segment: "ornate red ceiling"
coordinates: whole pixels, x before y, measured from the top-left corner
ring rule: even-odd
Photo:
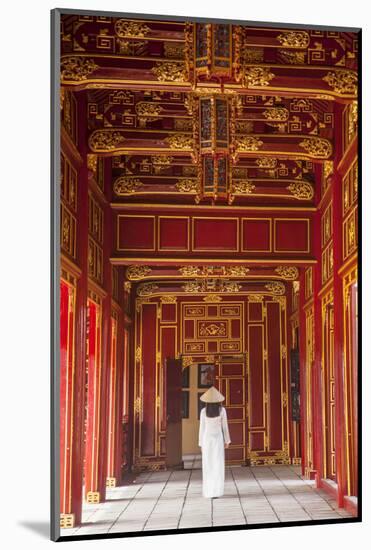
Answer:
[[[357,80],[357,35],[349,32],[253,27],[221,23],[197,23],[64,15],[62,19],[61,77],[64,88],[86,95],[88,127],[88,145],[92,155],[112,157],[112,202],[119,204],[179,204],[199,206],[211,204],[246,206],[312,207],[316,204],[318,183],[324,171],[330,173],[334,150],[334,107],[336,102],[352,103],[356,100]]]

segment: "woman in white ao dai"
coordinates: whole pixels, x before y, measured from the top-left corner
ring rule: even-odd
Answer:
[[[231,441],[228,427],[226,410],[221,404],[225,397],[213,386],[199,398],[207,404],[200,412],[199,445],[202,451],[202,478],[203,482],[202,489],[203,496],[207,498],[214,498],[222,496],[224,492],[225,468],[225,450],[229,445]]]

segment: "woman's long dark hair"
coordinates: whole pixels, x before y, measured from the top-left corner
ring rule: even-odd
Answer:
[[[214,402],[212,403],[206,403],[206,416],[209,417],[216,417],[220,415],[221,409],[222,406],[220,402]]]

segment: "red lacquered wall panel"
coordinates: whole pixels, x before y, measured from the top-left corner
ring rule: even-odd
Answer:
[[[211,219],[205,218],[193,218],[193,250],[213,250],[238,251],[238,219],[215,218]]]
[[[189,217],[182,217],[178,218],[174,217],[165,218],[160,216],[158,219],[158,250],[170,250],[189,251]]]
[[[117,246],[118,250],[128,250],[137,251],[135,250],[150,251],[155,250],[155,216],[140,216],[118,215],[118,225]]]
[[[250,406],[250,415],[249,428],[262,428],[264,425],[264,401],[263,397],[264,385],[263,354],[263,325],[250,325],[248,329],[249,369],[249,394],[248,399]]]
[[[274,251],[279,252],[302,253],[310,252],[310,250],[309,220],[305,219],[277,219],[274,220],[275,230],[274,232],[275,236]]]
[[[271,233],[271,219],[242,219],[242,251],[246,251],[251,252],[255,251],[264,252],[269,252],[272,250]]]

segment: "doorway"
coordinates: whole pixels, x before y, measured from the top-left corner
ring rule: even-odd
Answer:
[[[186,457],[196,455],[200,455],[201,451],[198,442],[200,414],[201,410],[204,405],[200,397],[210,386],[214,384],[215,370],[214,364],[208,363],[194,363],[184,367],[182,373],[183,373],[182,384],[182,455]]]

